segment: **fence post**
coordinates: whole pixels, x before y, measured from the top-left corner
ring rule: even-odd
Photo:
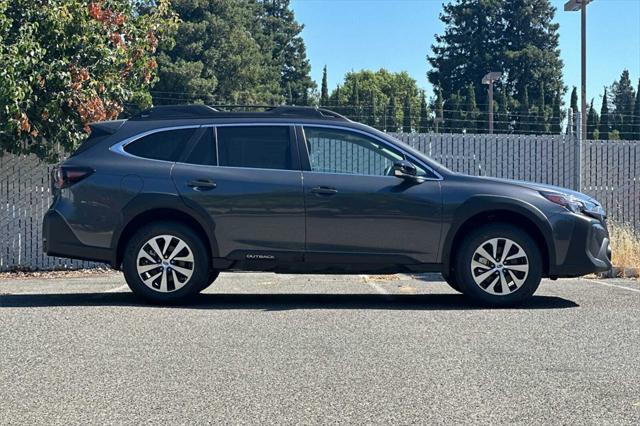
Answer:
[[[575,151],[574,158],[574,182],[575,190],[580,192],[582,188],[582,148],[583,144],[582,135],[582,122],[583,118],[580,111],[576,111],[575,114],[576,130],[574,134]]]

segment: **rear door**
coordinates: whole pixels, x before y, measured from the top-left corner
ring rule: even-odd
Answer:
[[[172,175],[178,190],[185,202],[194,208],[203,209],[212,219],[220,257],[236,260],[264,260],[297,261],[302,259],[305,236],[304,200],[299,159],[293,128],[287,125],[265,124],[261,125],[224,125],[203,128],[200,138],[174,167]]]

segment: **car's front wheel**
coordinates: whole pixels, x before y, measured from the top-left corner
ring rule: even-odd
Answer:
[[[521,302],[533,295],[540,283],[542,275],[542,259],[540,251],[534,239],[521,229],[509,224],[492,224],[476,230],[465,239],[457,256],[455,269],[456,281],[463,293],[474,300],[493,305],[504,306]]]
[[[181,302],[198,293],[203,287],[209,283],[210,271],[207,251],[202,241],[192,229],[179,223],[163,222],[148,224],[136,232],[129,241],[126,247],[123,260],[123,270],[126,281],[133,292],[147,300],[156,303],[164,303]]]

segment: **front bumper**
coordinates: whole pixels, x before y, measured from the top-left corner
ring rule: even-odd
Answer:
[[[555,218],[552,222],[557,251],[555,264],[550,265],[549,276],[554,277],[575,277],[597,272],[604,272],[611,269],[611,251],[608,231],[605,223],[595,218],[579,214],[567,213]]]
[[[89,246],[79,241],[72,230],[59,212],[53,208],[48,210],[44,217],[42,230],[43,252],[49,256],[55,256],[69,258],[101,262],[113,264],[115,260],[111,249]]]

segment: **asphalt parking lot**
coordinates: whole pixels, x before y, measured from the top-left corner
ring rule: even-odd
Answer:
[[[255,423],[536,423],[640,424],[640,282],[628,280],[546,280],[528,305],[513,309],[486,309],[471,305],[434,275],[378,277],[346,276],[302,276],[263,274],[226,274],[193,305],[169,308],[140,305],[125,286],[120,274],[111,273],[91,277],[0,281],[0,424],[24,424]]]

